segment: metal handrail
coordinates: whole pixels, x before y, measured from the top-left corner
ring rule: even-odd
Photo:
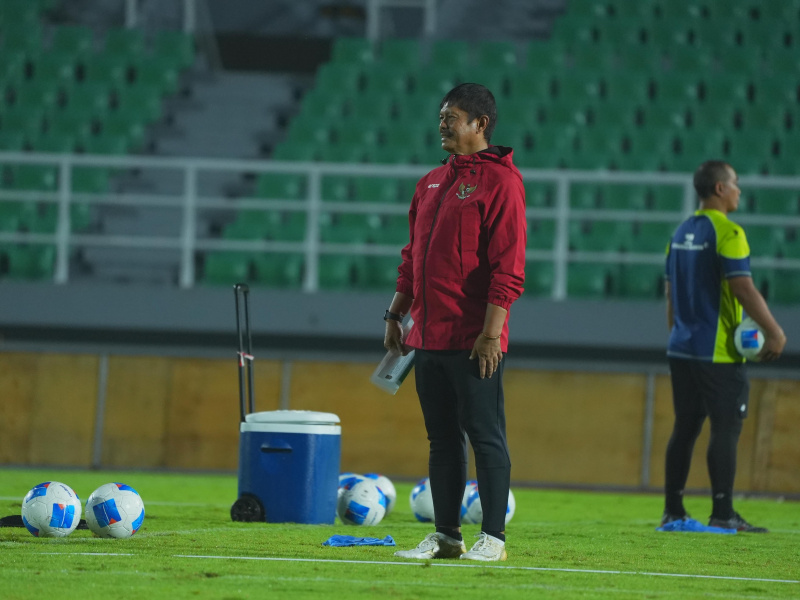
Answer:
[[[203,251],[301,252],[305,254],[306,268],[303,290],[315,292],[318,286],[317,268],[319,255],[329,253],[371,256],[397,256],[400,249],[393,245],[339,244],[322,243],[319,234],[319,214],[324,213],[362,213],[386,215],[405,215],[407,206],[366,202],[330,202],[322,200],[322,178],[327,175],[385,177],[420,177],[431,169],[426,165],[389,165],[267,161],[206,158],[0,152],[0,165],[53,165],[59,168],[58,188],[54,191],[0,190],[0,200],[33,200],[58,204],[58,220],[55,234],[0,232],[0,243],[56,244],[55,283],[66,283],[69,278],[69,249],[75,245],[117,247],[174,249],[180,253],[180,287],[189,288],[195,284],[195,252]],[[552,261],[554,266],[553,299],[566,298],[568,263],[573,262],[636,264],[662,264],[664,255],[611,252],[590,253],[569,251],[569,220],[580,219],[678,223],[694,211],[695,197],[690,174],[684,173],[547,170],[520,169],[525,180],[555,183],[556,201],[553,208],[527,208],[526,217],[555,220],[555,241],[553,250],[527,250],[527,260]],[[197,237],[197,212],[202,209],[303,211],[307,216],[307,233],[303,242],[243,241]],[[182,208],[182,231],[175,237],[71,233],[70,206],[74,203],[100,204],[117,206]],[[582,210],[569,207],[570,189],[573,183],[638,184],[674,186],[683,190],[683,204],[680,212],[657,211],[641,212],[625,210]],[[112,193],[90,194],[71,192],[72,171],[74,167],[141,168],[177,171],[183,174],[183,189],[181,195]],[[200,174],[215,171],[246,173],[282,173],[305,175],[308,179],[306,198],[300,200],[241,198],[234,199],[199,195],[198,182]],[[745,187],[800,189],[800,177],[754,176],[740,176],[739,185]],[[800,226],[800,216],[741,214],[736,220],[745,225]],[[753,257],[753,265],[768,268],[800,269],[800,260]]]

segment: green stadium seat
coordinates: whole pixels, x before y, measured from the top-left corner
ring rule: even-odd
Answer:
[[[683,190],[677,186],[668,186],[658,186],[653,188],[651,194],[651,202],[650,206],[652,210],[659,211],[680,212],[683,207]]]
[[[349,123],[347,127],[355,128],[367,125],[374,128],[384,124],[393,117],[395,110],[394,96],[388,92],[381,92],[365,91],[349,99],[346,104],[346,118]]]
[[[534,41],[530,42],[526,51],[526,65],[525,70],[531,78],[537,73],[558,72],[570,66],[570,53],[565,44],[553,39],[546,41]]]
[[[282,214],[278,220],[271,234],[273,241],[296,242],[300,242],[304,241],[307,233],[305,212],[295,211]]]
[[[21,280],[35,280],[52,277],[54,269],[55,257],[55,247],[49,246],[6,246],[0,253],[5,254],[8,260],[8,267],[7,278]]]
[[[371,42],[367,39],[351,37],[338,37],[334,39],[331,54],[331,61],[342,64],[370,64],[375,58]]]
[[[466,41],[438,39],[433,42],[431,53],[430,67],[434,69],[445,70],[453,70],[457,72],[466,68],[470,65],[470,46]]]
[[[603,96],[606,101],[613,102],[633,102],[644,103],[649,102],[652,92],[653,86],[649,78],[650,74],[643,74],[625,71],[610,73],[603,78]]]
[[[765,131],[748,131],[736,132],[728,137],[728,161],[735,166],[737,172],[746,173],[758,173],[765,169],[765,165],[774,157],[778,155],[779,144],[777,136]],[[746,169],[744,165],[754,165]]]
[[[179,85],[179,71],[167,61],[160,58],[148,58],[137,63],[133,71],[134,75],[131,85],[136,87],[143,86],[152,86],[159,90],[162,95],[173,95],[178,91]]]
[[[116,110],[131,115],[136,115],[137,118],[149,123],[157,121],[162,118],[163,113],[162,90],[156,85],[140,83],[134,87],[127,88],[123,93],[119,94],[116,105]]]
[[[688,76],[681,73],[671,75],[663,74],[655,83],[655,89],[654,100],[660,104],[669,103],[676,104],[682,102],[693,103],[699,101],[701,94],[701,88],[700,83],[696,78],[693,73],[689,72]]]
[[[554,91],[557,104],[568,103],[573,106],[588,101],[593,100],[601,96],[603,89],[602,81],[591,72],[582,72],[572,71],[554,77]]]
[[[644,211],[647,207],[647,198],[648,194],[646,186],[635,184],[606,184],[601,187],[601,204],[603,208],[614,210],[627,210]]]
[[[106,168],[90,167],[74,167],[71,174],[71,183],[73,192],[82,193],[99,193],[106,192],[110,186],[110,176],[109,172]]]
[[[343,92],[349,94],[355,93],[361,89],[363,73],[363,65],[356,63],[345,63],[331,62],[320,65],[315,78],[315,91],[321,96],[318,103],[321,103],[330,98],[330,92],[334,91],[339,93]]]
[[[292,200],[299,200],[305,197],[306,193],[306,179],[305,175],[277,173],[261,173],[257,179],[255,189],[255,196],[262,198]]]
[[[137,113],[135,114],[127,114],[126,112],[117,110],[109,113],[101,120],[102,137],[123,137],[128,140],[129,146],[134,149],[142,147],[145,140],[145,123],[143,117]]]
[[[31,139],[30,146],[31,150],[36,152],[55,153],[74,153],[79,146],[78,140],[84,136],[75,136],[69,132],[63,132],[55,130]]]
[[[601,193],[597,184],[591,183],[585,183],[580,182],[571,184],[569,198],[570,209],[589,210],[597,209],[600,207]]]
[[[69,135],[79,140],[87,139],[94,132],[96,123],[95,119],[89,112],[84,109],[75,109],[71,110],[54,111],[49,118],[48,134],[53,135]]]
[[[714,105],[728,105],[732,103],[744,105],[750,102],[753,96],[753,90],[750,83],[745,76],[734,73],[728,74],[715,74],[714,77],[703,85],[702,101],[707,104]],[[769,99],[772,101],[778,100],[776,97]]]
[[[81,84],[69,86],[66,90],[66,104],[65,109],[70,110],[74,109],[83,110],[87,110],[94,114],[101,115],[105,114],[111,108],[111,90],[108,84],[96,82],[92,83],[85,82]]]
[[[509,96],[519,102],[527,103],[533,107],[537,107],[540,103],[551,102],[553,97],[553,87],[552,78],[546,73],[533,69],[528,68],[527,70],[519,71],[515,74],[509,74]]]
[[[356,286],[359,280],[363,281],[364,265],[364,258],[360,257],[345,255],[332,255],[324,254],[319,257],[318,272],[319,288],[326,290],[349,290]]]
[[[43,44],[43,31],[42,24],[36,20],[34,20],[23,25],[18,23],[13,26],[3,27],[2,44],[3,52],[10,50],[17,51],[22,51],[28,54],[38,54],[42,52]]]
[[[634,224],[634,234],[631,239],[629,250],[635,253],[649,253],[664,254],[668,244],[677,226],[677,222],[639,222]]]
[[[297,289],[302,285],[305,257],[301,254],[286,254],[262,253],[253,258],[254,272],[254,281],[259,284],[280,289]]]
[[[170,30],[163,30],[156,33],[153,42],[153,55],[168,62],[173,66],[179,69],[185,69],[193,65],[195,60],[195,48],[193,36],[186,32]]]
[[[663,52],[659,49],[650,47],[645,45],[634,45],[632,42],[619,57],[619,60],[617,72],[626,74],[628,76],[632,75],[644,79],[652,75],[663,71],[666,63]]]
[[[725,131],[731,131],[736,127],[741,115],[739,108],[734,102],[714,104],[706,103],[696,104],[689,107],[692,128],[701,131],[709,131],[721,129]],[[748,113],[752,110],[748,108]],[[770,110],[771,114],[775,112]]]
[[[729,47],[717,54],[717,61],[719,64],[719,70],[723,73],[738,73],[751,77],[760,75],[763,71],[765,63],[761,52],[749,47]]]
[[[759,225],[748,225],[745,229],[746,238],[750,247],[752,256],[767,257],[776,257],[782,254],[786,237],[785,230],[781,227],[777,226]]]
[[[324,146],[320,148],[319,156],[321,161],[333,163],[356,163],[367,162],[371,156],[370,149],[365,147],[354,145],[338,144]]]
[[[556,224],[552,219],[528,218],[527,239],[527,248],[538,250],[553,250],[555,240]]]
[[[7,151],[21,151],[25,149],[26,143],[26,137],[23,132],[15,131],[0,131],[0,149]],[[0,185],[2,185],[2,177],[0,177]]]
[[[384,244],[405,246],[409,241],[409,220],[407,215],[388,215],[383,218],[383,222],[381,228],[375,232],[374,241],[379,244]]]
[[[389,177],[360,177],[355,180],[355,199],[360,202],[397,203],[401,201],[400,190],[400,179]],[[403,203],[408,199],[402,198]]]
[[[61,94],[58,85],[48,82],[38,82],[29,82],[17,88],[14,93],[14,106],[39,107],[47,111],[51,111],[55,109],[59,106],[61,99]]]
[[[80,57],[88,54],[93,51],[94,39],[94,34],[90,27],[78,25],[61,25],[54,28],[51,41],[51,51],[60,55],[69,55]]]
[[[797,304],[800,300],[800,277],[797,276],[797,270],[774,269],[774,286],[770,291],[770,301],[780,304]]]
[[[381,137],[381,132],[377,123],[370,123],[365,119],[359,124],[352,122],[353,126],[343,126],[338,130],[337,137],[337,143],[343,146],[358,147],[367,152],[373,147],[378,145]]]
[[[97,54],[89,57],[84,61],[84,82],[92,82],[109,86],[118,90],[123,89],[127,84],[129,77],[129,67],[124,57]]]
[[[549,261],[528,261],[526,264],[525,294],[537,297],[548,297],[552,296],[554,281],[554,272],[553,263]]]
[[[457,76],[455,76],[450,68],[445,69],[429,67],[429,68],[415,73],[413,77],[412,94],[419,96],[431,97],[435,98],[435,103],[433,109],[438,115],[439,105],[442,98],[460,82]]]
[[[270,213],[266,213],[261,211],[242,211],[238,213],[236,220],[224,226],[222,233],[223,239],[232,240],[264,240],[269,239],[273,224],[270,219]]]
[[[400,263],[400,257],[374,256],[367,256],[365,259],[365,277],[362,283],[361,287],[368,289],[380,289],[391,291],[395,289],[397,281],[399,275],[398,270]]]
[[[127,135],[106,134],[94,137],[89,137],[80,142],[79,144],[83,151],[88,154],[105,155],[114,155],[118,156],[128,154],[133,148],[133,144]]]
[[[568,265],[567,274],[567,296],[573,298],[602,298],[608,295],[613,287],[613,281],[606,265],[602,263],[572,263]]]
[[[466,69],[463,79],[470,82],[478,83],[485,86],[492,92],[496,99],[503,99],[508,96],[509,85],[508,82],[508,73],[497,68],[475,67],[476,68]]]
[[[300,141],[286,140],[277,145],[272,154],[273,159],[281,161],[316,161],[318,154],[316,144]]]
[[[573,63],[571,67],[576,73],[602,73],[613,72],[617,70],[619,62],[617,47],[611,45],[601,44],[599,45],[586,45],[575,48],[572,58]]]
[[[767,163],[767,170],[770,174],[787,176],[800,175],[800,163],[795,157],[787,155],[782,155],[782,156],[774,158]]]
[[[415,160],[416,150],[410,147],[399,147],[388,146],[384,147],[377,147],[369,151],[369,162],[380,164],[407,164],[411,163]]]
[[[531,208],[547,208],[552,207],[555,203],[556,192],[554,184],[547,182],[527,180],[523,183],[526,195],[526,205]]]
[[[354,182],[352,176],[324,175],[321,181],[321,195],[323,201],[344,202],[348,202],[353,199],[354,187]]]
[[[797,189],[787,189],[765,188],[758,190],[747,190],[748,195],[752,195],[754,212],[758,214],[771,214],[788,216],[792,216],[800,214],[800,195]]]
[[[611,221],[582,221],[574,220],[569,222],[569,245],[572,250],[586,252],[617,252],[627,249],[631,242],[631,224],[627,222]]]
[[[619,278],[617,284],[617,295],[623,298],[638,299],[663,299],[664,287],[664,267],[660,265],[628,264],[622,264],[619,270]]]
[[[688,126],[690,113],[688,107],[692,104],[682,100],[676,102],[672,101],[657,102],[643,108],[641,112],[641,125],[646,128],[661,130],[675,130],[684,129]]]
[[[10,187],[13,189],[28,190],[55,191],[58,180],[58,172],[56,167],[40,165],[19,165],[11,168],[12,176],[12,183]]]
[[[117,56],[129,61],[134,62],[140,59],[146,55],[146,45],[144,35],[142,29],[111,29],[107,31],[103,46],[103,53],[109,56]]]
[[[408,71],[418,69],[422,62],[420,47],[420,42],[416,39],[386,39],[381,42],[380,56],[381,62],[390,67]]]
[[[320,239],[325,243],[348,244],[361,244],[374,241],[378,235],[377,231],[380,226],[380,219],[377,215],[357,214],[340,214],[334,215],[323,213],[320,217]]]
[[[39,106],[30,106],[18,104],[12,107],[6,107],[0,106],[0,131],[5,132],[18,132],[24,134],[29,137],[37,137],[42,133],[46,119],[46,115],[50,113],[45,109]]]
[[[205,257],[203,272],[203,282],[215,285],[232,285],[237,282],[249,282],[251,273],[251,265],[253,256],[247,253],[226,251],[209,252]]]
[[[31,58],[32,74],[32,80],[39,82],[46,82],[51,85],[64,84],[69,84],[75,81],[76,69],[75,57],[71,55],[61,54],[43,53]]]
[[[498,70],[513,68],[518,65],[517,48],[513,42],[503,41],[480,41],[475,49],[476,55],[475,60],[477,67]]]

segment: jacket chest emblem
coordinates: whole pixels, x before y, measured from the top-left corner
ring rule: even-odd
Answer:
[[[472,185],[461,183],[459,186],[457,194],[457,198],[464,200],[472,193],[477,189],[477,184]]]

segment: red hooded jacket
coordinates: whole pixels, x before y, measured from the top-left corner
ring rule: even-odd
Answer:
[[[417,183],[409,212],[410,242],[403,250],[396,291],[415,298],[410,311],[415,324],[404,343],[410,347],[431,350],[470,350],[482,331],[488,302],[507,309],[523,292],[526,238],[525,198],[521,175],[512,162],[512,149],[493,145],[486,150],[470,155],[452,155],[446,164],[430,172]],[[507,352],[508,324],[506,319],[501,336],[501,350]]]

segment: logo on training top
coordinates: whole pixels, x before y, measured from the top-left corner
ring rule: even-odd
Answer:
[[[433,183],[428,185],[428,189],[437,188],[441,185],[438,183]]]
[[[697,251],[703,250],[708,247],[708,242],[704,242],[703,244],[694,244],[695,234],[693,233],[686,233],[685,238],[683,242],[673,242],[671,247],[675,249]]]
[[[458,189],[457,197],[462,200],[466,198],[477,189],[477,184],[472,185],[461,183]]]

